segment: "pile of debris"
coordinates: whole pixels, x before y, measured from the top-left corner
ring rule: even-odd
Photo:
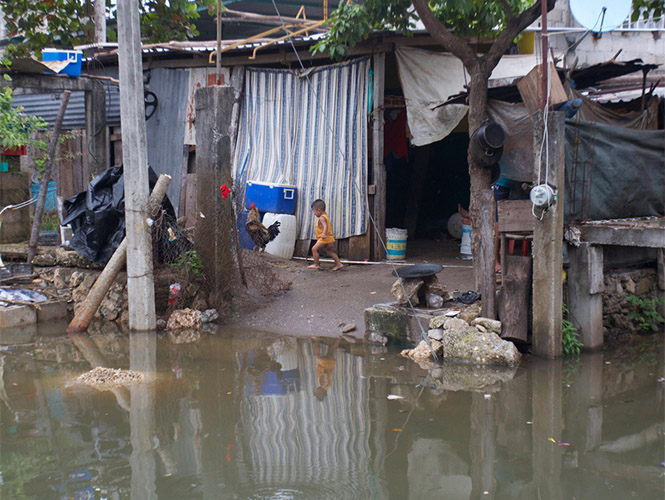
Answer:
[[[501,322],[493,319],[478,317],[468,322],[460,318],[444,316],[434,317],[430,322],[427,334],[427,340],[423,339],[415,348],[402,350],[401,355],[417,361],[420,365],[426,368],[433,366],[435,358],[476,364],[491,365],[518,366],[522,356],[512,342],[501,339]]]

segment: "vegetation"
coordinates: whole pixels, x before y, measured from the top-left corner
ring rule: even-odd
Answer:
[[[657,307],[665,303],[665,298],[654,298],[642,297],[631,294],[626,296],[626,302],[631,305],[633,310],[627,313],[627,317],[633,322],[639,333],[652,333],[658,331],[662,326],[665,320],[657,311]]]
[[[13,107],[13,91],[10,87],[5,87],[0,90],[0,145],[6,149],[14,149],[23,146],[29,146],[41,147],[41,141],[32,139],[31,137],[33,133],[47,128],[47,123],[40,117],[26,115],[22,112],[22,108]]]
[[[13,38],[6,52],[9,58],[40,53],[44,47],[53,47],[70,49],[74,46],[92,42],[94,38],[94,0],[0,0],[0,7],[4,13],[8,36]],[[198,7],[207,7],[211,9],[216,4],[215,0],[137,0],[140,14],[142,36],[147,43],[187,39],[199,35],[193,21],[199,18]],[[106,10],[109,21],[108,26],[114,26],[117,12],[116,3],[106,0]],[[107,38],[112,41],[117,40],[117,33],[112,29],[107,29]]]
[[[583,345],[579,339],[579,333],[572,323],[568,318],[569,312],[565,304],[563,304],[562,339],[563,355],[568,356],[579,355]]]
[[[182,273],[187,277],[192,278],[198,278],[202,276],[203,267],[202,262],[196,250],[189,250],[180,254],[172,265],[172,267]]]

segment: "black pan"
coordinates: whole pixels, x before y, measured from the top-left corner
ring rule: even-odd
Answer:
[[[422,278],[430,276],[442,271],[443,266],[438,264],[416,264],[412,265],[404,266],[397,268],[393,271],[393,275],[402,278]]]

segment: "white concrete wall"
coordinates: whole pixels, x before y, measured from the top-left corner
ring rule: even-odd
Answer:
[[[568,62],[579,58],[578,67],[582,67],[604,62],[612,58],[621,49],[621,54],[617,57],[617,61],[626,61],[638,58],[647,63],[665,65],[665,31],[661,29],[650,31],[639,31],[620,28],[613,31],[605,33],[599,38],[589,33],[576,48],[568,53]],[[550,45],[556,54],[561,52],[577,41],[583,36],[584,32],[564,32],[560,28],[571,28],[585,30],[577,22],[570,12],[568,0],[557,0],[555,7],[548,15],[548,30],[553,32],[550,36]],[[537,31],[536,42],[536,51],[540,46],[540,37]],[[540,28],[540,20],[534,26]]]

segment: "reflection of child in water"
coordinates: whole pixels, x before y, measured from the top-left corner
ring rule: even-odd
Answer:
[[[321,402],[326,396],[329,388],[332,382],[332,376],[336,361],[335,358],[335,353],[340,343],[341,337],[335,338],[331,344],[327,345],[326,355],[321,355],[321,347],[322,339],[318,337],[313,337],[313,353],[317,361],[316,376],[317,374],[317,387],[314,394]]]

